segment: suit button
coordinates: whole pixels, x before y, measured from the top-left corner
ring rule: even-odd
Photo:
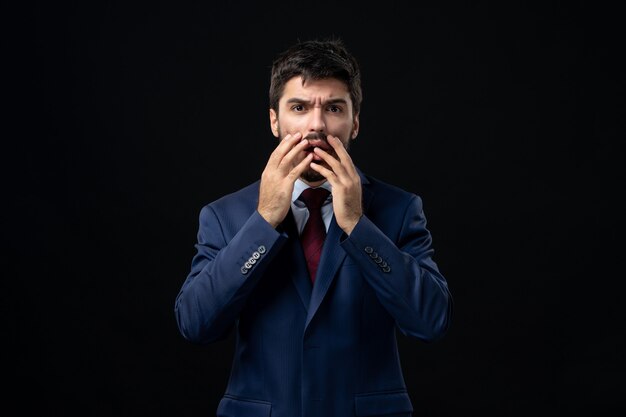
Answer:
[[[369,254],[371,254],[373,252],[373,248],[368,246],[364,248],[365,252]]]
[[[241,267],[241,273],[245,275],[246,274],[248,273],[248,269],[244,266],[245,267]]]
[[[378,257],[378,253],[377,252],[373,252],[368,255],[373,259],[376,259]]]
[[[384,268],[388,266],[388,265],[386,261],[383,261],[379,266],[382,268]]]
[[[259,259],[261,255],[260,255],[258,251],[255,251],[254,253],[253,251],[252,258],[257,259]]]
[[[253,265],[258,261],[252,257],[248,260],[249,265],[250,264]]]
[[[383,262],[384,262],[382,258],[380,257],[378,257],[375,259],[374,260],[375,263],[380,264]]]
[[[248,262],[247,261],[244,265],[247,269],[251,269],[252,265]]]
[[[387,266],[382,269],[385,273],[386,273],[390,272],[391,268],[388,266]]]
[[[259,255],[260,254],[264,254],[266,251],[266,247],[264,245],[260,245],[258,248]]]

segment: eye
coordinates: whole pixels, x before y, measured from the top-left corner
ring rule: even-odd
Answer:
[[[291,107],[291,108],[293,111],[300,112],[304,110],[304,106],[300,104],[298,104]]]
[[[342,111],[341,107],[334,105],[332,105],[328,107],[328,109],[330,112],[337,113]]]

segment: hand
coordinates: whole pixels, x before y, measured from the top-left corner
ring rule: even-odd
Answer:
[[[332,186],[333,204],[334,215],[338,225],[348,236],[352,232],[362,215],[362,193],[360,177],[352,160],[340,140],[336,137],[328,135],[327,139],[328,143],[332,146],[338,158],[338,160],[320,148],[314,148],[314,152],[322,158],[328,165],[330,169],[314,162],[310,163],[311,168],[318,172],[326,178]]]
[[[312,153],[307,154],[303,151],[308,144],[308,140],[299,140],[302,135],[298,132],[293,135],[288,135],[283,139],[272,153],[262,174],[259,193],[259,201],[257,209],[261,216],[275,228],[283,221],[289,211],[295,181],[308,167],[312,159]]]

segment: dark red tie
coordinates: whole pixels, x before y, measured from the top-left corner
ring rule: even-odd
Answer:
[[[329,191],[323,188],[306,188],[298,198],[304,202],[307,207],[309,212],[309,216],[300,237],[312,283],[314,283],[324,242],[326,235],[326,228],[322,217],[321,210],[322,205],[329,195]]]

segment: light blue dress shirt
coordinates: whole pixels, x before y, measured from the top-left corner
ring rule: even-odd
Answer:
[[[299,233],[301,233],[308,219],[309,213],[305,203],[297,199],[306,188],[311,188],[307,184],[300,179],[297,179],[294,184],[294,190],[293,188],[291,207]],[[324,188],[331,192],[321,208],[323,220],[328,233],[328,231],[333,214],[332,201],[332,185],[327,181],[318,187]]]

